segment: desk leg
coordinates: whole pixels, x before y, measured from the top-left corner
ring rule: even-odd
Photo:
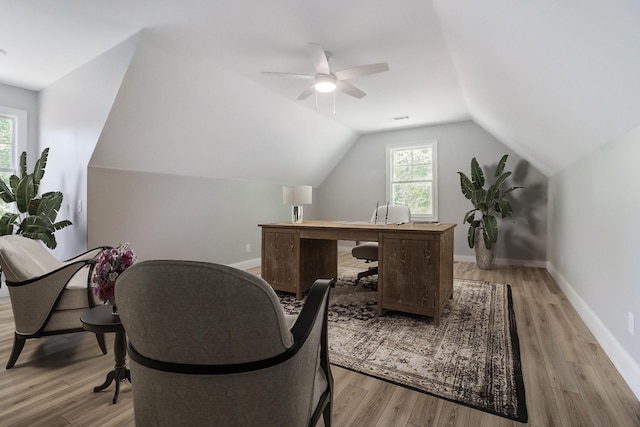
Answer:
[[[114,344],[115,364],[115,368],[107,374],[105,382],[101,385],[94,388],[93,392],[98,392],[107,388],[115,380],[115,391],[113,399],[113,403],[116,404],[119,396],[120,381],[127,380],[131,383],[130,371],[126,367],[126,335],[124,331],[118,331],[116,334]]]
[[[317,279],[328,279],[333,278],[337,279],[337,240],[309,239],[300,239],[300,252],[298,262],[299,279],[296,289],[296,299],[301,300],[303,292],[307,291]]]

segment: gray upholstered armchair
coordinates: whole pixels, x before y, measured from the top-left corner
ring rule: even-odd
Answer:
[[[10,296],[15,326],[15,332],[13,348],[6,369],[13,367],[19,356],[27,339],[56,334],[84,331],[79,315],[85,310],[96,306],[91,287],[91,275],[93,268],[93,258],[104,248],[96,248],[64,262],[58,261],[40,242],[17,235],[0,236],[0,267],[5,277]],[[101,351],[106,355],[106,348],[103,334],[96,334]]]
[[[333,380],[329,365],[327,343],[327,311],[330,280],[317,280],[309,292],[300,316],[285,316],[276,293],[264,280],[247,272],[223,265],[191,261],[142,261],[127,269],[116,283],[116,296],[121,320],[128,336],[135,418],[137,426],[265,426],[294,427],[314,425],[322,415],[325,425],[330,427]]]

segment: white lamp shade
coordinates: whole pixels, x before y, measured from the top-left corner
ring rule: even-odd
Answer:
[[[296,186],[283,186],[283,204],[297,205],[312,204],[312,186],[300,185]]]

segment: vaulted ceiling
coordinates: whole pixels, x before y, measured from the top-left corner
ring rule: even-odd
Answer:
[[[309,117],[317,117],[318,124],[331,123],[346,140],[357,134],[471,119],[549,175],[640,124],[640,4],[635,0],[589,0],[580,2],[508,0],[395,0],[326,0],[322,2],[303,0],[242,1],[232,0],[0,0],[0,53],[0,83],[39,91],[143,29],[152,35],[159,52],[180,52],[180,57],[201,58],[233,76],[221,102],[235,107],[259,97],[262,108],[247,108],[242,123],[263,122],[264,107],[273,99],[273,108],[299,110],[306,120],[287,120],[288,114],[280,114],[281,122],[268,127],[250,142],[263,150],[271,144],[277,145],[283,128],[309,127]],[[333,71],[376,62],[388,62],[389,72],[354,79],[351,83],[368,93],[362,100],[337,93],[333,112],[333,96],[327,95],[314,96],[302,101],[295,100],[309,82],[261,75],[261,70],[309,74],[314,72],[306,49],[309,42],[319,43],[330,52]]]

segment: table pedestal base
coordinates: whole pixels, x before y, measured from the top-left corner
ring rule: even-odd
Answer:
[[[110,386],[113,381],[115,381],[115,391],[113,399],[113,404],[117,403],[118,397],[119,395],[120,381],[127,380],[131,383],[130,370],[127,368],[116,368],[108,373],[105,381],[101,386],[94,387],[93,392],[99,392],[105,389]]]
[[[113,399],[113,404],[117,403],[120,387],[120,381],[128,380],[130,384],[131,382],[130,370],[126,366],[126,336],[123,330],[116,332],[114,344],[115,364],[115,368],[107,374],[105,382],[101,385],[94,388],[93,392],[98,392],[103,390],[110,386],[111,383],[115,381],[115,391]]]

